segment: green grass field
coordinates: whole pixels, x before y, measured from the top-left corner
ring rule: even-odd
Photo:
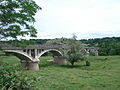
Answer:
[[[85,66],[85,62],[81,62],[75,63],[75,67],[71,67],[70,64],[66,65],[56,65],[51,62],[47,61],[48,60],[53,58],[49,57],[44,57],[40,58],[40,64],[39,62],[40,67],[40,71],[23,71],[19,70],[19,59],[13,56],[0,56],[0,61],[1,59],[4,63],[8,63],[9,65],[10,66],[15,68],[24,74],[28,74],[32,77],[38,77],[39,79],[36,83],[36,87],[40,88],[38,89],[41,90],[120,90],[120,56],[93,56],[86,58],[91,62],[91,66]]]

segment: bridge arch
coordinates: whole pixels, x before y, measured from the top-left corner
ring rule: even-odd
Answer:
[[[33,61],[33,58],[29,56],[25,53],[20,51],[14,50],[3,50],[7,53],[9,53],[19,58],[20,60]]]
[[[21,60],[20,68],[23,70],[27,70],[25,69],[30,70],[39,70],[38,60],[39,62],[39,60],[35,58],[35,59],[29,56],[28,54],[21,51],[15,50],[3,50],[7,53],[10,53],[17,57]]]
[[[44,54],[48,52],[56,52],[57,56],[63,56],[62,52],[60,50],[54,49],[47,49],[49,50],[45,50],[41,52],[38,56],[39,59],[43,54]]]

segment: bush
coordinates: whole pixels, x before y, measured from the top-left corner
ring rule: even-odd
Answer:
[[[35,82],[38,80],[34,77],[29,77],[26,75],[24,75],[20,72],[11,67],[7,64],[6,64],[1,61],[0,62],[0,89],[5,90],[10,90],[8,89],[15,90],[28,90],[32,89],[32,90],[36,89],[35,86]]]
[[[86,66],[90,66],[90,62],[88,61],[86,61]]]

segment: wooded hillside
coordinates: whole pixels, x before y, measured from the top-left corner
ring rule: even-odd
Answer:
[[[81,40],[82,43],[89,44],[89,46],[99,47],[100,48],[99,53],[99,55],[120,55],[120,37],[107,37],[105,38],[100,38],[90,39],[86,40],[86,39]]]

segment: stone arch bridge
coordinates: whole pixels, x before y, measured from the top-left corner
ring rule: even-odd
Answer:
[[[21,63],[21,69],[37,70],[39,70],[39,66],[38,63],[40,60],[39,58],[43,55],[48,52],[52,52],[55,56],[54,57],[54,63],[59,64],[63,64],[65,63],[65,59],[64,61],[62,55],[63,57],[63,55],[61,51],[61,47],[62,49],[63,45],[30,45],[25,48],[16,47],[8,45],[5,45],[1,46],[3,50],[7,53],[9,53],[19,58]],[[97,56],[98,54],[98,48],[92,47],[85,47],[86,55],[89,56],[91,51],[95,51]]]

